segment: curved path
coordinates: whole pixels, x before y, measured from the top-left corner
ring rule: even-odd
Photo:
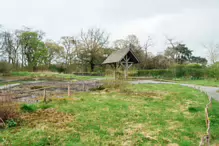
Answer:
[[[219,91],[219,87],[215,87],[203,86],[191,84],[180,84],[178,85],[185,86],[193,88],[198,89],[204,92],[209,96],[218,101],[219,101],[219,92],[216,91]],[[156,81],[150,80],[141,80],[137,81],[131,81],[132,84],[177,84],[179,83],[169,82]]]

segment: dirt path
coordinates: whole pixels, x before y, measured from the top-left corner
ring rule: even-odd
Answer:
[[[214,87],[204,86],[189,84],[180,84],[178,85],[185,86],[193,88],[198,89],[206,93],[207,93],[207,95],[218,101],[219,101],[219,92],[217,92],[219,89],[219,87]],[[176,84],[178,83],[170,82],[163,82],[159,81],[147,80],[140,80],[138,81],[131,81],[132,84]]]

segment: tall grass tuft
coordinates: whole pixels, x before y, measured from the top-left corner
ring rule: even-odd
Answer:
[[[0,97],[0,127],[5,127],[9,120],[10,121],[14,121],[14,122],[18,119],[19,119],[20,114],[19,113],[19,105],[17,103],[13,103],[12,98],[13,97],[9,94],[2,94],[1,92]]]
[[[21,110],[24,112],[30,112],[28,113],[35,112],[37,110],[37,106],[33,104],[24,104],[21,106]]]

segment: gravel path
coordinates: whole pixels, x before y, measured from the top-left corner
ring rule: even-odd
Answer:
[[[207,93],[207,95],[218,101],[219,101],[219,92],[217,92],[219,89],[219,87],[214,87],[204,86],[189,84],[180,84],[178,85],[185,86],[193,88],[198,89],[206,93]],[[132,84],[176,84],[178,83],[170,82],[155,81],[151,80],[141,80],[137,81],[131,81]]]

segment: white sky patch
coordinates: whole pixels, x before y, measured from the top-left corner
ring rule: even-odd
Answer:
[[[42,30],[46,33],[46,39],[51,39],[58,41],[63,36],[74,36],[79,34],[82,28],[86,30],[91,27],[99,27],[105,30],[111,34],[110,40],[111,42],[117,39],[123,39],[130,34],[135,34],[143,45],[149,34],[152,38],[155,46],[149,50],[155,54],[158,52],[162,52],[167,46],[164,35],[174,38],[177,41],[181,41],[187,45],[190,49],[194,50],[194,55],[206,56],[205,50],[203,48],[202,44],[215,43],[219,43],[219,0],[167,0],[163,1],[159,0],[83,0],[6,0],[0,0],[0,24],[9,29],[19,29],[25,26]]]
[[[122,25],[118,30],[121,33],[117,33],[114,37],[119,38],[125,38],[129,34],[134,34],[138,36],[142,44],[147,40],[147,36],[151,36],[155,45],[149,50],[154,53],[161,52],[167,47],[167,42],[165,36],[172,38],[176,41],[179,41],[186,44],[189,48],[193,50],[195,55],[206,57],[205,49],[203,48],[203,44],[207,44],[212,42],[217,42],[219,37],[219,28],[216,27],[219,26],[219,14],[216,9],[187,9],[179,13],[174,14],[158,15],[153,17],[147,18],[142,18],[134,20]]]

